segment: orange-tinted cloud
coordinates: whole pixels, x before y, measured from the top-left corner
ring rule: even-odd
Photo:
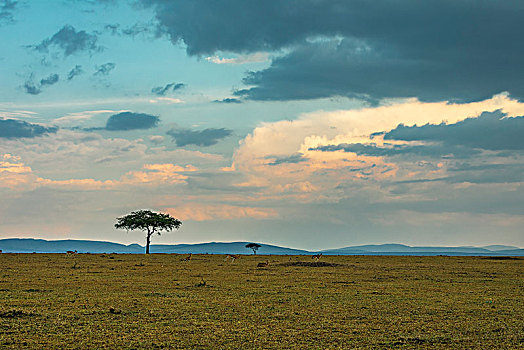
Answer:
[[[277,212],[273,209],[267,208],[247,207],[219,204],[200,204],[193,203],[172,208],[166,208],[165,211],[174,216],[182,220],[198,221],[219,220],[227,220],[247,218],[262,219],[273,218],[278,216]]]

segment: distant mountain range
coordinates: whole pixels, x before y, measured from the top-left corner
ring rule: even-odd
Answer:
[[[289,248],[266,244],[261,244],[257,254],[292,255],[305,255],[321,253],[328,255],[442,255],[465,256],[524,256],[524,250],[514,246],[494,245],[479,247],[466,246],[458,247],[414,247],[398,244],[364,245],[317,251],[309,251]],[[126,253],[137,254],[144,253],[144,247],[138,244],[126,245],[112,242],[80,240],[59,240],[27,239],[12,238],[10,239],[0,239],[0,249],[5,253],[63,253],[69,250],[81,253]],[[200,254],[251,254],[251,250],[244,247],[248,242],[211,242],[209,243],[166,245],[151,245],[150,249],[152,253],[176,253],[185,254],[189,253]]]

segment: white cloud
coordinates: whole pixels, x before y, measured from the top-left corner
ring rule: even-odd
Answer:
[[[54,119],[53,122],[59,124],[66,124],[64,125],[75,123],[83,122],[89,120],[98,115],[116,114],[124,112],[127,110],[93,110],[91,111],[86,111],[70,113],[65,115],[65,116]]]
[[[226,64],[239,65],[251,63],[257,63],[269,61],[269,54],[264,52],[258,52],[253,54],[245,55],[240,55],[234,58],[226,58],[215,56],[206,57],[207,61],[217,64]]]
[[[149,103],[154,104],[160,103],[171,104],[179,104],[184,103],[184,101],[180,99],[176,98],[164,97],[156,97],[158,98],[149,99]]]

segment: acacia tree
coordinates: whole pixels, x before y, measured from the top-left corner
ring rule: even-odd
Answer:
[[[162,231],[169,232],[180,227],[182,223],[180,220],[172,217],[168,214],[160,213],[156,213],[149,210],[138,210],[122,217],[117,218],[117,222],[114,226],[118,229],[126,229],[127,231],[138,230],[146,232],[146,254],[149,254],[149,250],[151,237],[155,232],[160,236]]]
[[[247,243],[245,247],[253,250],[253,254],[256,255],[256,251],[261,247],[261,245],[256,243]]]

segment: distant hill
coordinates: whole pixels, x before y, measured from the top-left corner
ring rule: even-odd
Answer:
[[[481,247],[492,251],[496,251],[511,250],[520,249],[520,248],[515,246],[499,245],[490,245]]]
[[[55,240],[49,241],[41,239],[23,239],[13,238],[11,239],[0,239],[0,248],[3,252],[30,253],[34,252],[39,253],[63,253],[69,250],[73,251],[76,250],[80,253],[144,253],[145,248],[138,244],[134,244],[126,245],[112,242],[81,240]],[[237,242],[225,243],[209,242],[211,243],[167,245],[151,245],[149,250],[153,253],[178,253],[185,254],[189,253],[200,254],[252,254],[252,250],[244,247],[250,242]],[[261,244],[257,254],[299,255],[302,254],[311,254],[308,251],[288,248],[265,244]]]
[[[401,244],[383,244],[379,245],[363,245],[324,250],[320,252],[326,255],[444,255],[463,256],[467,255],[488,256],[524,256],[524,249],[512,246],[494,245],[482,247],[465,246],[461,247],[413,247]],[[76,240],[53,240],[12,238],[10,239],[0,239],[0,249],[5,253],[63,253],[69,250],[76,250],[80,253],[121,253],[140,254],[144,253],[144,247],[136,243],[128,245],[102,241]],[[151,253],[176,253],[185,254],[189,253],[200,254],[252,254],[251,250],[244,247],[248,242],[208,242],[210,243],[163,245],[150,245]],[[261,244],[257,254],[262,255],[266,254],[283,255],[306,255],[319,253],[316,252],[290,248],[267,244]]]
[[[350,255],[362,254],[363,255],[455,255],[459,256],[468,255],[513,255],[524,256],[524,250],[517,247],[497,245],[482,247],[473,247],[469,246],[459,247],[441,247],[437,246],[431,247],[414,247],[401,244],[382,244],[380,245],[369,245],[353,246],[322,251],[323,254]],[[488,247],[494,247],[494,249],[488,249]]]

